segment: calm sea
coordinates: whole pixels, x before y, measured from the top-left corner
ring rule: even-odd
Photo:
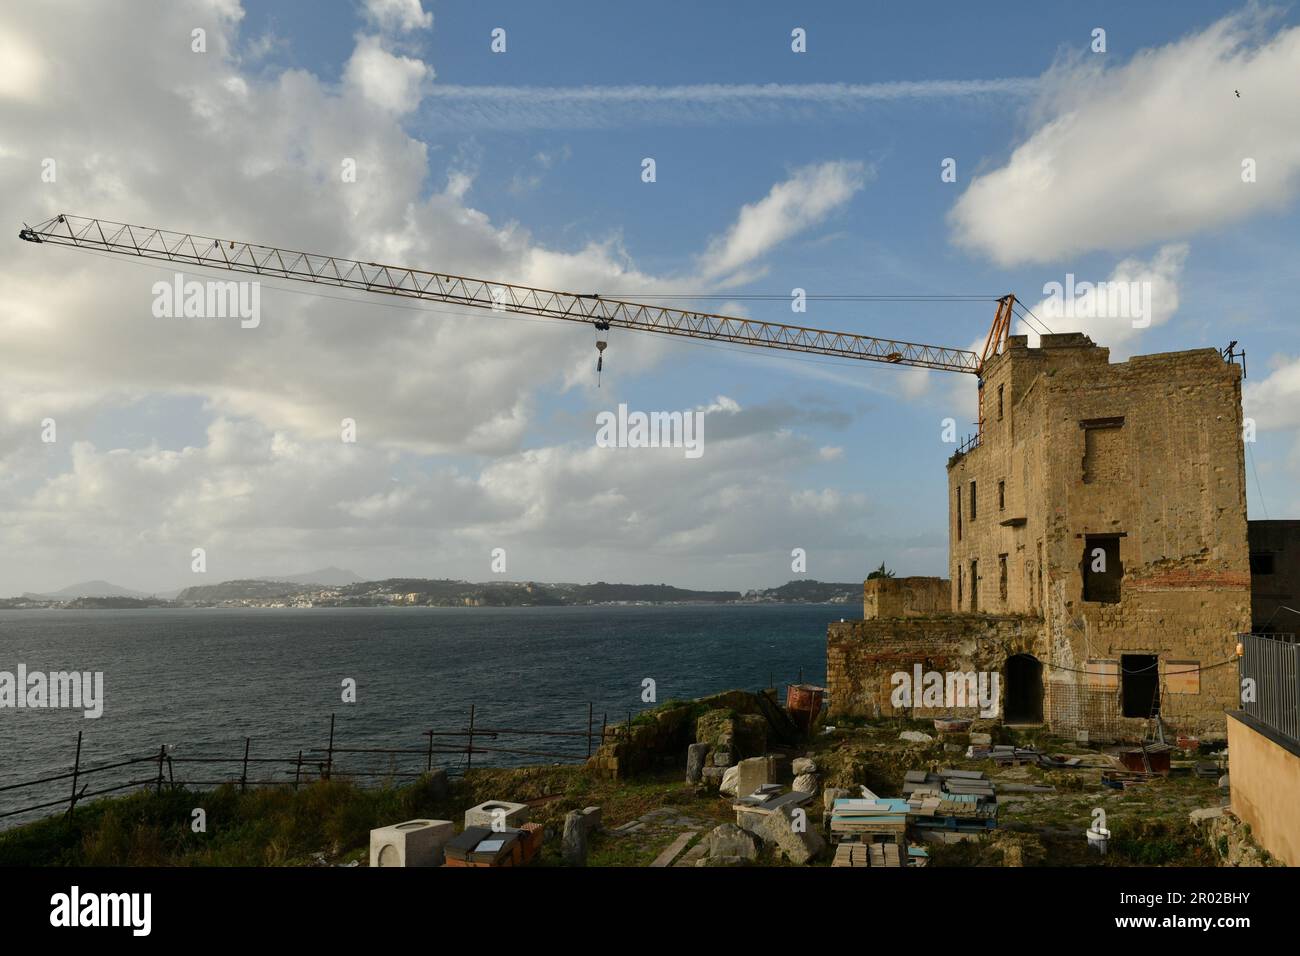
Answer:
[[[168,749],[173,756],[242,756],[244,736],[252,737],[251,756],[283,757],[327,745],[331,713],[336,715],[335,743],[343,747],[423,747],[423,729],[463,729],[474,704],[476,726],[585,730],[589,701],[598,725],[605,713],[611,724],[652,705],[642,702],[643,680],[653,679],[657,701],[701,696],[730,688],[756,689],[774,682],[825,680],[825,626],[850,610],[843,605],[546,608],[65,611],[0,611],[0,671],[104,671],[104,716],[86,720],[79,711],[0,708],[0,812],[67,796],[70,780],[33,789],[3,790],[7,784],[71,770],[78,731],[83,731],[82,766]],[[586,740],[513,739],[505,747],[586,752]],[[87,778],[92,789],[154,774],[157,769],[146,765]],[[238,766],[199,770],[191,764],[176,779],[198,779],[195,774],[238,773]],[[537,758],[476,757],[475,763],[537,762]],[[374,769],[393,757],[343,757]],[[356,703],[344,703],[342,681],[356,681]],[[267,766],[249,775],[282,773],[282,768]],[[442,761],[453,770],[465,759],[458,755]],[[0,828],[30,817],[0,817]]]

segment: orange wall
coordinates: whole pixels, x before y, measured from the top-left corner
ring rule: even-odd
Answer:
[[[1288,865],[1300,865],[1300,757],[1240,720],[1230,712],[1227,719],[1232,810],[1237,817],[1250,825],[1254,842]]]

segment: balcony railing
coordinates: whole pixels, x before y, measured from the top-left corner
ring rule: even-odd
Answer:
[[[1239,662],[1239,671],[1243,712],[1300,743],[1300,647],[1294,634],[1242,634],[1239,639],[1244,647]]]

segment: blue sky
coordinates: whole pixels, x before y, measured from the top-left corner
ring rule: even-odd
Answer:
[[[812,302],[805,316],[748,294],[1015,294],[1034,307],[1048,282],[1139,275],[1157,279],[1157,320],[1146,330],[1087,329],[1117,357],[1243,342],[1249,357],[1248,413],[1261,416],[1250,481],[1250,516],[1294,517],[1299,349],[1293,305],[1297,124],[1295,10],[1202,3],[989,9],[962,4],[820,4],[810,14],[783,4],[455,4],[192,2],[163,17],[124,7],[145,59],[127,78],[101,77],[103,105],[79,125],[51,126],[65,91],[45,85],[0,99],[19,135],[0,137],[0,183],[14,222],[62,209],[427,267],[540,284],[582,280],[604,295],[698,292],[697,307],[967,349],[987,332],[993,303]],[[275,360],[224,334],[225,365],[180,328],[158,347],[171,374],[144,375],[125,358],[87,381],[71,367],[30,372],[29,391],[63,407],[74,438],[37,450],[14,438],[0,488],[41,558],[8,567],[16,593],[99,576],[144,589],[186,585],[187,540],[220,541],[222,576],[287,573],[335,562],[364,573],[484,577],[478,555],[502,538],[518,555],[511,578],[663,580],[689,587],[763,587],[790,579],[789,550],[807,548],[810,577],[854,581],[883,560],[901,573],[940,574],[946,569],[945,417],[973,429],[974,378],[714,347],[613,332],[601,387],[594,390],[591,330],[505,322],[488,314],[422,328],[460,355],[397,387],[424,360],[407,311],[317,300],[270,288]],[[89,507],[106,483],[179,468],[212,454],[214,421],[261,449],[293,441],[320,497],[309,513],[300,475],[232,460],[197,500],[160,487],[167,514],[113,501],[122,522],[85,543],[42,526]],[[620,402],[645,410],[715,407],[727,399],[714,424],[731,453],[625,471],[571,462],[590,451],[593,415]],[[832,170],[848,194],[801,218],[801,194],[756,239],[741,213],[813,169]],[[332,457],[322,420],[372,398],[362,434],[378,434],[366,479]],[[93,70],[97,58],[57,50],[57,13],[10,15],[7,36],[70,70]],[[148,270],[92,261],[79,275],[87,295],[119,281],[114,306],[146,298]],[[86,176],[38,194],[17,167],[56,144]],[[114,116],[157,96],[158,142],[171,138],[144,163]],[[353,134],[376,158],[359,201],[327,180]],[[214,50],[201,65],[154,51],[192,23],[208,23]],[[708,266],[728,237],[755,251],[729,279]],[[386,468],[389,483],[423,486],[422,505],[365,485]],[[420,419],[463,418],[465,435],[424,435]],[[1260,182],[1241,185],[1236,155],[1259,157]],[[1022,185],[1047,169],[1055,185],[1037,195]],[[472,422],[496,390],[509,393],[483,423]],[[254,499],[281,501],[271,531]],[[807,53],[790,51],[792,28],[807,29]],[[463,388],[453,378],[471,364],[484,375]],[[105,548],[123,536],[132,543],[125,562]],[[657,182],[641,182],[642,158],[655,158]],[[362,349],[365,359],[328,367],[346,349]],[[955,158],[957,182],[941,182],[940,163]],[[22,250],[27,262],[47,268],[50,252]],[[738,510],[724,527],[709,520],[710,509]],[[506,53],[489,50],[496,27],[506,29]],[[1089,49],[1096,27],[1106,30],[1106,53]],[[744,92],[747,84],[776,84],[783,94]],[[13,272],[12,293],[36,296]],[[30,442],[30,421],[6,425]],[[394,337],[381,353],[365,336]]]

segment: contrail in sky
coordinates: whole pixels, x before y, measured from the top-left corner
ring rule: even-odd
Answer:
[[[797,119],[812,120],[833,118],[836,112],[855,111],[872,104],[920,100],[1023,100],[1038,90],[1038,78],[1013,77],[971,80],[931,80],[870,83],[648,85],[566,87],[433,85],[421,109],[429,120],[490,129],[565,128],[594,128],[639,125],[700,125]]]

